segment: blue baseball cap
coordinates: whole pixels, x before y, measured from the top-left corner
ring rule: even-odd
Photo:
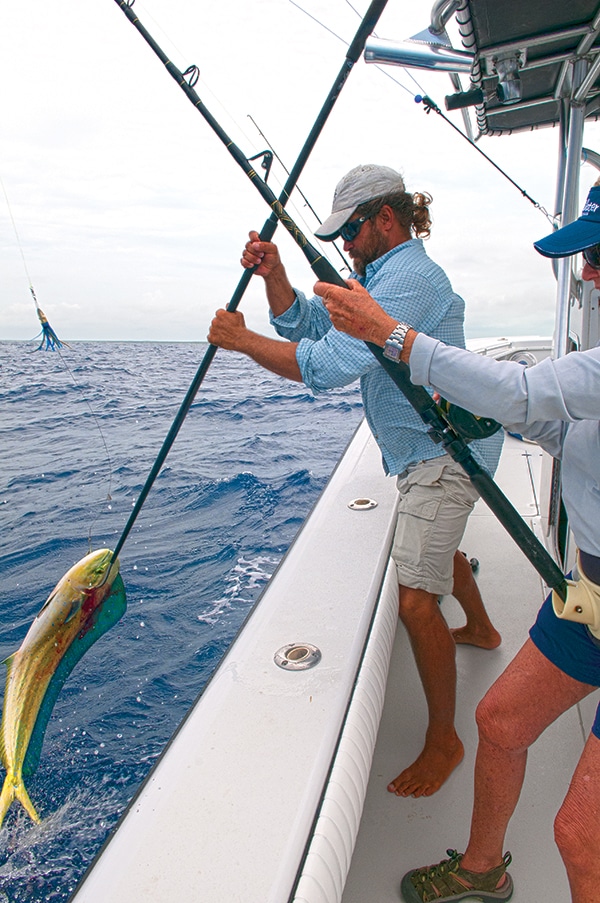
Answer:
[[[588,248],[600,243],[600,185],[591,188],[581,215],[577,220],[555,231],[549,235],[534,243],[536,250],[544,256],[552,258],[566,257],[580,252]]]

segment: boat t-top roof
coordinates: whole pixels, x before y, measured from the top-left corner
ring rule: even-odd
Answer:
[[[367,42],[365,58],[368,62],[378,62],[450,72],[456,93],[446,99],[448,109],[474,107],[479,135],[499,135],[559,124],[564,113],[564,103],[582,105],[586,119],[597,118],[600,113],[600,6],[597,0],[536,0],[525,3],[519,0],[439,0],[432,9],[430,28],[401,44],[373,39]],[[451,48],[445,25],[455,16],[464,51]],[[470,84],[465,88],[459,80],[459,73],[470,76]]]
[[[600,28],[600,8],[597,0],[547,0],[525,3],[520,0],[470,0],[457,11],[457,20],[464,47],[476,54],[472,75],[474,83],[484,92],[484,103],[477,106],[478,126],[482,134],[501,134],[524,129],[556,124],[560,121],[562,101],[566,99],[585,104],[585,118],[597,116],[600,109],[600,46],[598,39]],[[587,73],[577,78],[577,62],[585,58]]]

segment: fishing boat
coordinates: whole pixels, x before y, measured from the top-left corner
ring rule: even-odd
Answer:
[[[165,749],[71,897],[73,903],[167,903],[241,901],[248,903],[386,903],[399,900],[399,879],[408,869],[441,859],[447,847],[463,848],[467,840],[476,738],[474,711],[479,699],[522,644],[548,587],[486,503],[478,501],[461,546],[473,563],[484,600],[504,640],[496,651],[458,646],[458,731],[466,746],[465,760],[433,797],[400,799],[386,791],[387,782],[418,754],[424,737],[425,703],[408,640],[398,620],[396,575],[389,558],[396,511],[396,483],[383,475],[378,448],[363,422],[337,465],[326,488],[212,678]],[[600,109],[600,13],[592,0],[534,2],[519,0],[438,0],[425,33],[408,45],[370,38],[365,49],[366,61],[449,71],[452,85],[447,107],[462,110],[466,124],[474,122],[479,135],[504,134],[554,125],[557,138],[556,216],[563,225],[578,216],[581,155],[598,167],[600,158],[583,146],[584,125]],[[589,730],[597,699],[595,694],[553,724],[533,749],[522,797],[508,834],[516,903],[563,903],[569,896],[566,876],[552,836],[553,819]],[[570,568],[574,552],[560,498],[560,471],[537,445],[508,434],[495,480],[562,570]],[[553,337],[500,337],[471,344],[478,352],[531,365],[543,358],[593,346],[599,339],[598,296],[578,275],[576,260],[558,263],[555,329]],[[441,607],[451,627],[461,622],[458,605],[445,597]],[[454,16],[463,46],[451,47],[446,28]]]

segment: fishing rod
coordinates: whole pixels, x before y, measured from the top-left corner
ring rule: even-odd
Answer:
[[[386,5],[388,0],[372,0],[347,51],[342,65],[280,194],[279,199],[268,189],[279,208],[265,222],[260,233],[260,241],[270,241],[281,218],[281,214],[292,192],[354,65],[361,56],[367,39],[375,27]],[[117,557],[170,450],[217,351],[217,346],[210,343],[205,354],[138,497],[114,551],[113,558]],[[170,61],[139,21],[132,9],[135,0],[114,0],[144,37],[192,102],[209,120],[219,136],[232,150],[237,161],[257,184],[264,184],[242,152],[233,144],[204,106],[194,89],[199,74],[196,66],[190,66],[183,75]],[[244,271],[226,309],[231,312],[237,309],[254,272],[254,268]]]
[[[367,342],[367,346],[428,427],[432,440],[440,444],[465,471],[474,486],[544,580],[564,601],[566,597],[566,584],[564,576],[550,555],[528,527],[485,469],[478,464],[464,439],[453,428],[443,414],[442,410],[423,387],[413,385],[410,380],[410,370],[405,363],[388,361],[379,347]],[[186,73],[181,73],[168,58],[137,18],[131,8],[133,0],[115,0],[133,24],[164,64],[167,70],[207,122],[272,210],[272,215],[265,225],[274,231],[273,216],[277,218],[287,230],[304,254],[318,280],[345,287],[345,281],[332,265],[308,240],[285,210],[283,205],[270,188],[257,174],[250,163],[221,127],[193,89],[193,84],[186,81]],[[186,70],[189,76],[195,67]],[[195,83],[193,73],[189,81]]]

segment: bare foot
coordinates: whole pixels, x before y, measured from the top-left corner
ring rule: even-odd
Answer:
[[[452,628],[450,631],[456,644],[466,644],[489,650],[496,648],[501,644],[501,636],[494,628],[484,631],[475,631],[465,626],[458,628]]]
[[[443,748],[426,743],[424,749],[416,760],[388,785],[387,790],[399,796],[409,796],[418,797],[431,795],[439,789],[462,759],[464,755],[464,747],[457,735],[452,746]]]

